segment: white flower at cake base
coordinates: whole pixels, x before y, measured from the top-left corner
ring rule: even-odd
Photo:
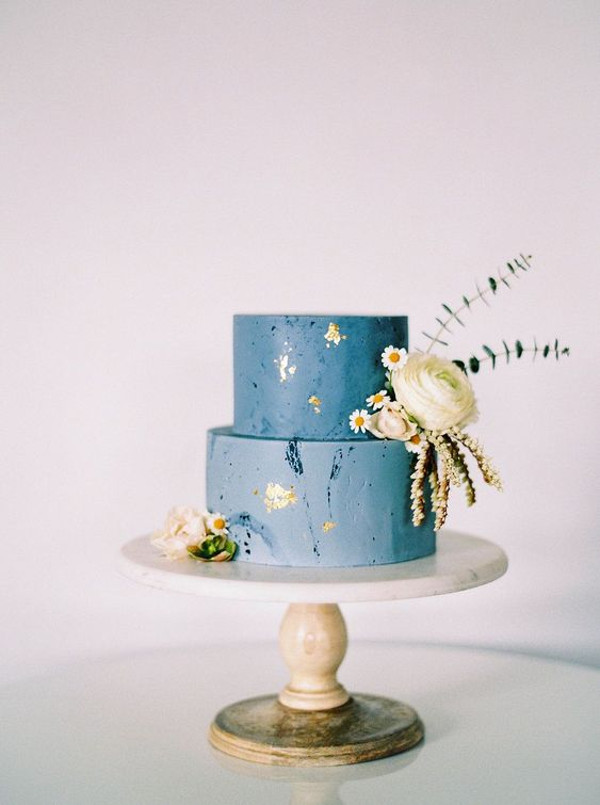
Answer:
[[[366,409],[356,409],[352,413],[349,418],[350,427],[354,433],[365,433],[369,426],[371,417]]]
[[[169,560],[183,559],[190,556],[200,561],[229,561],[233,556],[237,548],[237,544],[229,539],[226,519],[219,513],[201,512],[189,506],[180,506],[170,509],[164,528],[153,535],[151,541]]]
[[[398,402],[387,402],[379,411],[372,415],[368,429],[370,432],[378,438],[387,438],[396,440],[407,441],[417,434],[417,428],[415,424],[409,420],[402,408]]]
[[[367,404],[375,410],[378,410],[382,408],[391,401],[388,392],[384,389],[374,394],[369,396],[366,400]]]
[[[216,513],[204,512],[205,523],[207,532],[210,533],[221,536],[226,536],[228,533],[227,521],[221,513],[217,512]]]
[[[445,432],[454,427],[461,428],[477,419],[478,413],[474,393],[467,376],[452,362],[434,355],[415,353],[410,355],[401,370],[392,373],[391,380],[396,399],[424,430]]]
[[[152,544],[159,549],[171,560],[183,558],[188,555],[188,547],[198,545],[207,535],[203,513],[189,506],[176,506],[169,511],[163,529],[152,536]]]
[[[398,348],[390,344],[384,351],[381,356],[381,359],[384,367],[390,371],[394,371],[402,367],[406,363],[407,357],[407,351],[403,348]]]

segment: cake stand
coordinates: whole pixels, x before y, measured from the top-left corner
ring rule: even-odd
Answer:
[[[424,727],[415,710],[402,702],[368,694],[349,694],[335,676],[347,650],[347,631],[338,603],[383,601],[414,598],[455,592],[486,584],[505,574],[508,559],[498,545],[474,536],[447,531],[438,536],[438,549],[432,556],[399,564],[349,568],[300,568],[267,566],[241,562],[205,563],[184,560],[172,562],[158,554],[147,535],[128,542],[120,552],[119,571],[128,578],[160,589],[221,598],[289,603],[279,634],[281,653],[291,673],[291,680],[278,695],[267,695],[231,704],[219,712],[210,728],[209,739],[214,748],[240,759],[274,765],[329,766],[357,763],[397,754],[417,745],[424,737]]]

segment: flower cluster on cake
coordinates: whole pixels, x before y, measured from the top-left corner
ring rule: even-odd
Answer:
[[[392,439],[404,442],[406,449],[418,455],[412,476],[411,499],[412,519],[415,526],[421,525],[425,517],[425,481],[430,480],[432,507],[435,514],[435,530],[439,530],[447,518],[449,485],[464,485],[468,506],[476,502],[475,490],[464,451],[468,450],[474,458],[486,482],[498,489],[502,488],[500,477],[485,454],[478,440],[464,432],[464,428],[477,420],[478,412],[473,388],[466,375],[456,364],[435,355],[414,353],[390,345],[382,354],[382,363],[386,371],[385,387],[366,398],[368,409],[356,409],[349,417],[351,429],[355,432],[368,432],[380,439]]]
[[[170,559],[191,558],[206,562],[238,561],[283,566],[360,566],[404,562],[434,553],[437,533],[446,520],[450,487],[464,487],[468,505],[476,500],[471,464],[479,469],[485,482],[501,490],[501,478],[470,428],[478,419],[478,408],[470,378],[486,360],[493,368],[499,359],[521,358],[527,351],[544,356],[569,354],[557,343],[526,347],[518,340],[497,350],[483,344],[483,354],[452,361],[433,353],[435,346],[448,344],[442,338],[477,301],[484,301],[530,267],[530,258],[521,255],[454,309],[445,304],[434,337],[424,333],[430,343],[426,350],[409,350],[406,316],[240,315],[234,317],[234,425],[210,429],[207,442],[207,512],[180,506],[170,511],[165,527],[154,536],[153,543]]]

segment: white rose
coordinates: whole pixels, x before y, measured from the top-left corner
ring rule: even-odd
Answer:
[[[188,555],[187,548],[198,545],[206,536],[205,522],[201,512],[189,506],[180,506],[170,509],[163,530],[155,533],[152,538],[152,543],[158,548],[170,559],[184,558]]]
[[[378,412],[371,416],[369,431],[379,438],[386,438],[406,441],[416,434],[416,426],[407,419],[398,402],[388,402]]]
[[[445,431],[454,426],[461,428],[477,419],[478,412],[472,387],[465,374],[452,362],[434,355],[413,353],[408,358],[404,366],[392,373],[391,381],[397,401],[402,404],[408,414],[414,417],[422,428],[429,430]]]

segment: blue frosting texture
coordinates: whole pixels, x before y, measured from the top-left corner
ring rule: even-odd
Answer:
[[[344,316],[317,316],[239,315],[234,317],[234,389],[235,401],[234,432],[246,435],[272,438],[331,439],[368,440],[367,434],[353,435],[347,419],[353,410],[365,406],[366,397],[381,389],[384,382],[384,372],[380,358],[386,346],[408,347],[408,317]]]
[[[410,475],[413,458],[402,442],[383,440],[308,441],[296,438],[280,439],[253,438],[237,434],[230,428],[216,428],[208,432],[207,459],[207,505],[210,510],[222,512],[229,521],[231,537],[239,544],[236,560],[265,564],[297,566],[355,566],[402,562],[431,554],[436,550],[432,515],[419,527],[412,526],[410,504]]]

